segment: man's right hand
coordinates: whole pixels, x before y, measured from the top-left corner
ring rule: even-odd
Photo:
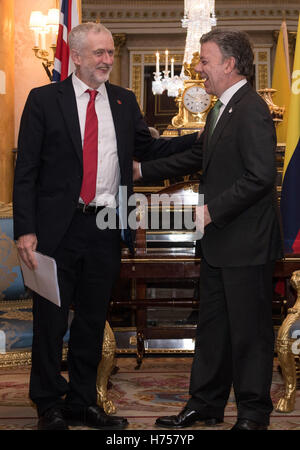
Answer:
[[[33,252],[36,250],[37,244],[37,238],[35,234],[27,234],[19,237],[16,243],[17,248],[19,254],[21,258],[30,269],[33,270],[37,268],[37,262],[35,256]]]

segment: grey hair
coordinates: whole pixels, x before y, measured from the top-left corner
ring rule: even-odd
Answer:
[[[99,33],[108,33],[112,36],[110,30],[100,23],[91,22],[87,22],[78,25],[71,30],[68,37],[68,41],[70,49],[73,49],[79,51],[84,47],[87,34],[90,32]]]
[[[254,57],[251,43],[248,34],[241,31],[214,29],[203,35],[200,40],[201,44],[211,41],[217,44],[224,58],[233,57],[235,58],[235,63],[238,74],[243,75],[249,78],[253,72],[253,63]]]

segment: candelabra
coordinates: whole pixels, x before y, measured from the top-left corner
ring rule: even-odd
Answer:
[[[174,59],[171,57],[171,74],[168,68],[169,51],[165,50],[165,70],[160,73],[160,55],[158,51],[156,54],[156,72],[154,72],[154,80],[152,83],[152,91],[154,95],[161,95],[166,89],[168,96],[177,97],[180,89],[182,90],[184,85],[184,81],[190,78],[185,73],[185,67],[191,63],[194,53],[200,52],[200,40],[201,36],[211,30],[212,26],[216,26],[216,20],[214,8],[214,0],[184,0],[184,16],[182,20],[182,27],[187,28],[187,32],[184,56],[183,63],[180,75],[174,75]]]
[[[165,69],[163,72],[160,72],[160,55],[158,51],[156,54],[156,72],[154,72],[154,80],[152,83],[152,91],[154,95],[158,94],[162,94],[167,89],[168,96],[177,97],[179,90],[183,88],[184,79],[188,77],[182,76],[174,75],[174,58],[171,58],[171,71],[168,70],[168,49],[165,52]],[[162,73],[164,75],[162,78]]]
[[[52,79],[52,75],[49,68],[54,64],[54,60],[56,48],[56,43],[59,24],[59,10],[54,8],[49,10],[47,15],[43,15],[41,11],[33,11],[31,12],[29,28],[34,31],[34,45],[33,49],[34,53],[37,58],[42,60],[42,64],[51,82]],[[47,50],[47,37],[51,35],[51,42],[49,46],[49,50]]]

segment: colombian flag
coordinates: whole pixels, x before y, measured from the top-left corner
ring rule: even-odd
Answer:
[[[289,110],[286,147],[284,163],[282,188],[281,203],[281,210],[283,225],[283,229],[285,249],[286,253],[300,253],[300,13],[299,15],[298,28],[292,76],[291,91]]]
[[[288,39],[286,22],[283,20],[278,38],[272,80],[272,88],[276,90],[273,97],[274,103],[279,106],[284,106],[285,110],[282,123],[281,121],[276,127],[277,141],[280,143],[286,143],[288,119],[289,104],[290,98],[290,67],[289,60]]]

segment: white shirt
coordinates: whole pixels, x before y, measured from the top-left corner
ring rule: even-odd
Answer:
[[[115,200],[117,195],[120,182],[120,170],[117,149],[117,144],[115,130],[106,88],[103,82],[97,90],[98,94],[95,99],[95,108],[98,120],[98,162],[97,171],[96,194],[95,198],[90,204],[101,206],[99,205],[115,206]],[[76,98],[80,127],[82,142],[83,147],[86,113],[87,107],[90,97],[89,93],[84,91],[90,88],[73,73],[72,80]]]
[[[247,79],[242,79],[233,85],[223,92],[219,99],[222,103],[223,104],[221,108],[220,109],[218,117],[216,121],[216,125],[227,105],[233,96],[241,87],[247,83]]]

